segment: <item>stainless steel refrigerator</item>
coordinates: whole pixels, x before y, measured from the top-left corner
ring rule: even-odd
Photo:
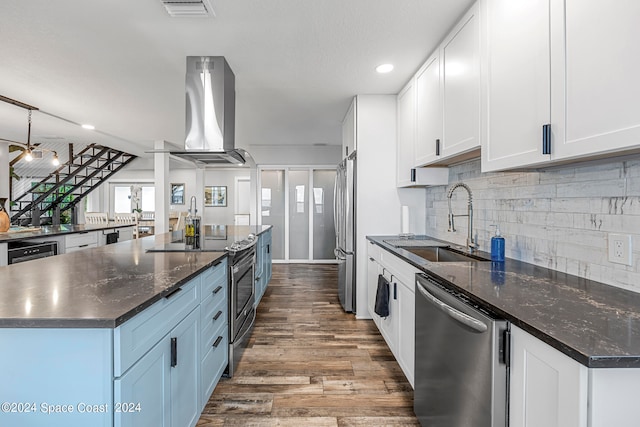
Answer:
[[[338,262],[338,293],[341,304],[346,312],[356,312],[356,245],[355,236],[356,226],[355,222],[356,172],[356,153],[354,152],[340,163],[337,168],[334,196],[334,219],[336,238],[336,246],[334,253]]]

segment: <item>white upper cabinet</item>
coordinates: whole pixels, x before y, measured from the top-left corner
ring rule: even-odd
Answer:
[[[415,160],[415,153],[414,149],[415,145],[415,103],[416,99],[415,88],[415,80],[411,79],[407,85],[401,90],[397,97],[397,187],[407,186],[412,184],[411,176]]]
[[[550,123],[550,23],[550,0],[483,0],[481,4],[482,28],[481,32],[484,74],[482,127],[483,131],[482,160],[482,171],[499,170],[546,162],[551,156],[543,153],[542,127]]]
[[[343,120],[342,129],[342,159],[347,157],[356,150],[356,122],[355,124],[356,116],[356,99],[354,97],[348,110]]]
[[[440,51],[442,69],[441,74],[442,112],[442,139],[440,149],[440,158],[447,159],[480,148],[480,41],[478,8],[476,3],[465,15],[443,42]]]
[[[481,0],[481,44],[483,73],[482,156],[482,171],[489,171],[548,164],[552,162],[609,155],[640,148],[640,90],[640,60],[635,43],[639,36],[640,3],[631,1],[607,3],[606,7],[594,0]]]
[[[439,159],[440,153],[440,147],[443,131],[442,126],[443,122],[440,74],[440,58],[439,53],[437,50],[426,62],[417,73],[415,78],[416,92],[416,132],[415,165],[423,165],[431,163]]]
[[[603,3],[595,0],[564,0],[566,17],[555,18],[553,22],[560,29],[564,28],[564,34],[558,30],[558,46],[566,46],[566,53],[559,48],[552,51],[552,93],[554,97],[552,107],[552,121],[558,123],[559,135],[552,143],[552,157],[560,159],[576,158],[593,154],[607,154],[640,147],[640,59],[637,43],[640,38],[640,1],[616,1]],[[557,86],[558,94],[553,91]]]
[[[416,75],[416,166],[444,163],[458,160],[461,155],[480,148],[480,58],[479,53],[480,42],[478,8],[475,4],[457,24],[434,53],[425,63]]]

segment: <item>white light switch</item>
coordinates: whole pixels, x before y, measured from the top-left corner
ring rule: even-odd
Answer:
[[[633,264],[632,253],[632,235],[617,234],[611,233],[608,236],[608,257],[610,262],[631,266]]]

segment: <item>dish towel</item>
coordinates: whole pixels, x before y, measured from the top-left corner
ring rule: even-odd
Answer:
[[[378,275],[378,281],[377,290],[375,304],[375,313],[382,317],[386,318],[389,314],[389,298],[390,292],[389,281],[382,275]]]

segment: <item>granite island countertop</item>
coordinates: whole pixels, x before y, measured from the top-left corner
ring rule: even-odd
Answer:
[[[14,240],[29,239],[36,239],[62,235],[95,231],[133,226],[133,224],[126,224],[110,222],[106,224],[68,224],[33,227],[26,227],[14,228],[7,232],[0,232],[0,243],[7,242]]]
[[[462,294],[480,307],[512,323],[589,368],[640,368],[640,294],[634,292],[526,263],[509,259],[503,263],[481,262],[429,262],[401,248],[397,248],[384,241],[398,238],[398,236],[367,236],[368,240],[408,262],[414,266],[443,280],[448,290]],[[481,251],[481,255],[490,256]]]
[[[0,327],[7,328],[115,328],[124,322],[210,267],[222,261],[226,255],[225,251],[211,252],[190,252],[150,253],[146,251],[171,237],[171,232],[51,257],[0,267],[0,278],[3,293],[0,302]]]

